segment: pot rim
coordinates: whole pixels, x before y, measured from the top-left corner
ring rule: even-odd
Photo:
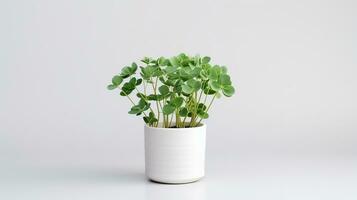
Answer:
[[[149,126],[146,124],[143,126],[148,129],[159,130],[163,130],[167,131],[165,130],[172,131],[182,131],[192,129],[196,129],[205,128],[206,126],[206,124],[204,123],[200,123],[199,126],[195,127],[181,128],[169,128],[157,127],[153,127]],[[159,125],[162,125],[162,123],[159,123]]]

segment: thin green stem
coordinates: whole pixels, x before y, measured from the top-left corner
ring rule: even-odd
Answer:
[[[176,127],[179,128],[182,126],[181,121],[181,119],[179,115],[179,109],[176,109],[175,113],[176,117]]]
[[[173,116],[175,115],[171,114],[171,117],[168,128],[172,127],[171,126],[171,125],[173,118]]]
[[[205,96],[204,103],[202,104],[206,104],[207,99],[208,95],[206,93]]]
[[[162,111],[162,107],[160,101],[156,100],[156,104],[158,117],[158,121],[156,127],[158,127],[160,116],[160,108]],[[151,83],[155,97],[157,94],[157,84],[158,76],[156,79],[155,86],[152,80],[152,78],[150,78]]]
[[[139,95],[142,96],[146,102],[149,102],[149,100],[146,98],[146,95],[145,96]],[[137,89],[136,85],[135,88],[138,93],[141,94],[140,91]],[[154,113],[153,109],[151,107],[149,107],[150,111]],[[155,114],[154,114],[155,115]],[[155,116],[154,117],[155,117]]]
[[[216,92],[212,99],[210,103],[205,112],[209,112],[208,111],[213,103],[214,100],[217,94]],[[202,120],[202,117],[197,124],[196,125],[196,126],[199,125]]]
[[[185,123],[187,116],[185,116],[182,123],[183,125],[183,127],[185,127]]]
[[[193,121],[196,122],[196,121],[198,117],[197,113],[198,109],[201,99],[203,91],[204,90],[201,90],[198,100],[196,103],[195,112],[196,113],[195,117]]]
[[[187,109],[187,105],[190,103],[191,99],[191,96],[190,96],[186,98],[185,103]],[[185,116],[182,123],[184,128],[186,127],[186,122],[187,116]]]
[[[134,106],[136,105],[129,95],[122,90],[122,91],[130,101]],[[146,113],[144,111],[143,114],[147,117]]]
[[[215,100],[215,99],[217,95],[217,94],[216,92],[212,99],[210,103],[205,112],[209,112],[208,111],[212,105],[214,100]]]
[[[197,114],[197,110],[195,109],[196,110],[192,113],[191,120],[189,125],[191,128],[194,122],[194,120]],[[197,106],[195,106],[197,102],[196,103],[197,98],[197,94],[198,93],[194,92],[193,102],[195,107]]]
[[[144,95],[147,96],[147,87],[146,80],[143,80],[144,90]]]
[[[165,128],[168,128],[169,124],[169,115],[165,115]]]

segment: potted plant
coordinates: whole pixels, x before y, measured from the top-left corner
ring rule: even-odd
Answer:
[[[129,114],[131,114],[142,117],[145,123],[145,169],[147,177],[154,181],[166,183],[186,183],[198,180],[204,176],[206,132],[206,125],[201,122],[209,117],[208,112],[212,105],[215,99],[220,98],[222,94],[227,97],[231,97],[235,91],[226,67],[210,64],[210,57],[204,57],[196,56],[192,57],[182,53],[169,59],[164,57],[156,59],[146,57],[141,60],[143,66],[138,66],[135,62],[130,65],[123,68],[119,74],[115,75],[112,79],[111,84],[106,87],[110,90],[119,89],[120,95],[127,98],[132,104]]]

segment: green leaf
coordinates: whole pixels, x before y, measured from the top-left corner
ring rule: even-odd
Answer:
[[[211,58],[206,56],[207,57],[203,57],[202,59],[202,63],[205,64],[206,64],[210,62]]]
[[[170,60],[170,62],[171,66],[175,67],[179,67],[180,66],[179,61],[177,57],[172,57]]]
[[[219,80],[220,84],[223,85],[231,85],[232,81],[231,83],[230,76],[226,74],[221,74]]]
[[[208,79],[211,80],[218,80],[218,74],[217,70],[216,70],[213,68],[212,67],[209,71]]]
[[[144,108],[147,104],[147,103],[144,99],[140,99],[140,102],[139,100],[138,104],[140,108]]]
[[[121,84],[123,80],[123,78],[121,76],[117,75],[113,77],[112,80],[113,85],[116,85],[117,86]]]
[[[151,104],[149,103],[148,103],[144,106],[145,107],[141,109],[144,111],[145,111],[149,109]]]
[[[151,66],[146,66],[148,67],[141,67],[141,74],[143,78],[147,80],[151,78],[149,77],[152,77],[155,70],[155,67]]]
[[[188,114],[188,109],[184,107],[180,109],[179,114],[181,117],[186,117]]]
[[[227,67],[223,66],[221,67],[221,71],[223,74],[227,74],[227,70],[228,72]]]
[[[225,86],[223,88],[223,94],[228,97],[231,97],[235,92],[235,90],[233,86],[229,85]]]
[[[142,83],[142,79],[140,77],[138,80],[137,78],[136,85],[136,86],[140,85]]]
[[[181,88],[182,88],[182,92],[186,93],[187,94],[191,94],[194,90],[194,89],[187,85],[182,85]]]
[[[167,95],[170,91],[168,86],[164,85],[163,85],[159,87],[159,90],[160,94],[165,95]]]
[[[204,90],[204,94],[211,95],[212,95],[216,93],[217,92],[213,90],[208,87],[205,89]]]
[[[148,98],[142,93],[138,93],[135,95],[139,98]]]
[[[154,124],[153,123],[158,121],[155,117],[155,115],[152,111],[151,113],[150,111],[149,116],[147,116],[143,117],[144,122],[150,125]]]
[[[142,111],[142,107],[141,109],[139,105],[135,105],[135,107],[134,105],[128,113],[131,114],[137,114],[141,112]]]
[[[200,75],[201,69],[202,68],[197,67],[193,69],[190,74],[194,77],[196,77]]]
[[[131,72],[133,75],[136,71],[138,67],[136,63],[134,61],[131,66]]]
[[[199,81],[197,81],[193,79],[187,81],[187,85],[191,87],[194,91],[198,91],[201,87],[201,82]]]
[[[157,95],[151,94],[148,96],[147,95],[147,99],[150,101],[156,101],[158,99]]]
[[[151,59],[147,57],[144,57],[141,61],[146,64],[149,64]]]
[[[134,77],[132,77],[129,82],[129,84],[131,84],[134,88],[136,84],[136,78]]]
[[[200,78],[204,80],[207,80],[208,79],[208,75],[206,71],[202,70],[200,72]]]
[[[171,86],[175,86],[175,82],[172,80],[168,79],[165,83],[166,85]]]
[[[205,104],[201,103],[199,103],[198,108],[200,110],[201,110],[205,111],[207,107],[206,106]]]
[[[169,104],[166,104],[163,108],[163,114],[168,115],[174,112],[175,111],[175,107]]]
[[[158,67],[154,67],[153,73],[153,77],[158,77],[162,75],[163,75],[164,72]]]
[[[178,56],[179,59],[183,60],[188,59],[188,56],[184,53],[180,53]]]
[[[170,74],[176,72],[177,68],[178,67],[172,66],[167,66],[165,69],[166,73]]]
[[[188,70],[183,69],[179,70],[179,72],[180,78],[184,81],[188,80],[192,78],[192,75],[189,74],[190,70],[189,72],[189,68]]]
[[[142,67],[140,67],[141,71],[140,75],[141,75],[143,79],[148,80],[149,80],[151,76],[149,75],[146,68]]]
[[[149,117],[145,116],[144,115],[143,119],[145,123],[149,124]]]
[[[173,92],[176,93],[182,93],[182,86],[180,85],[175,85],[173,88]]]
[[[184,100],[183,97],[175,97],[170,103],[177,108],[178,108],[182,105]]]
[[[126,78],[130,76],[131,74],[132,76],[132,68],[127,66],[123,68],[120,75],[124,78]]]
[[[203,119],[207,119],[209,116],[207,112],[200,112],[199,111],[198,116]]]
[[[161,57],[158,59],[158,62],[159,66],[164,66],[168,65],[169,61],[170,60],[165,59],[167,58]]]
[[[150,103],[146,102],[144,99],[140,99],[140,100],[138,104],[138,105],[133,106],[129,112],[129,114],[134,114],[139,115],[150,108]]]
[[[215,91],[219,91],[220,89],[220,84],[216,81],[211,81],[210,79],[209,84],[210,88]]]
[[[123,86],[122,87],[122,91],[125,93],[127,94],[122,96],[124,96],[129,95],[135,88],[135,84],[128,82],[126,84],[125,82]]]
[[[111,85],[113,84],[107,86],[108,91],[109,90],[113,90],[117,88],[119,86],[115,85]]]

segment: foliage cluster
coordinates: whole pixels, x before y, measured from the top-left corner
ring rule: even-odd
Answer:
[[[119,89],[121,96],[127,97],[132,104],[129,114],[137,115],[138,116],[143,115],[143,119],[147,125],[155,127],[161,126],[165,128],[169,128],[173,127],[180,128],[195,127],[199,125],[203,119],[207,119],[209,116],[208,112],[211,107],[214,100],[222,96],[231,97],[235,91],[230,77],[225,66],[213,65],[210,57],[190,56],[182,53],[177,56],[169,58],[162,57],[155,59],[146,57],[141,60],[143,66],[138,66],[135,62],[130,65],[122,68],[121,72],[113,77],[110,85],[106,86],[110,90]]]

